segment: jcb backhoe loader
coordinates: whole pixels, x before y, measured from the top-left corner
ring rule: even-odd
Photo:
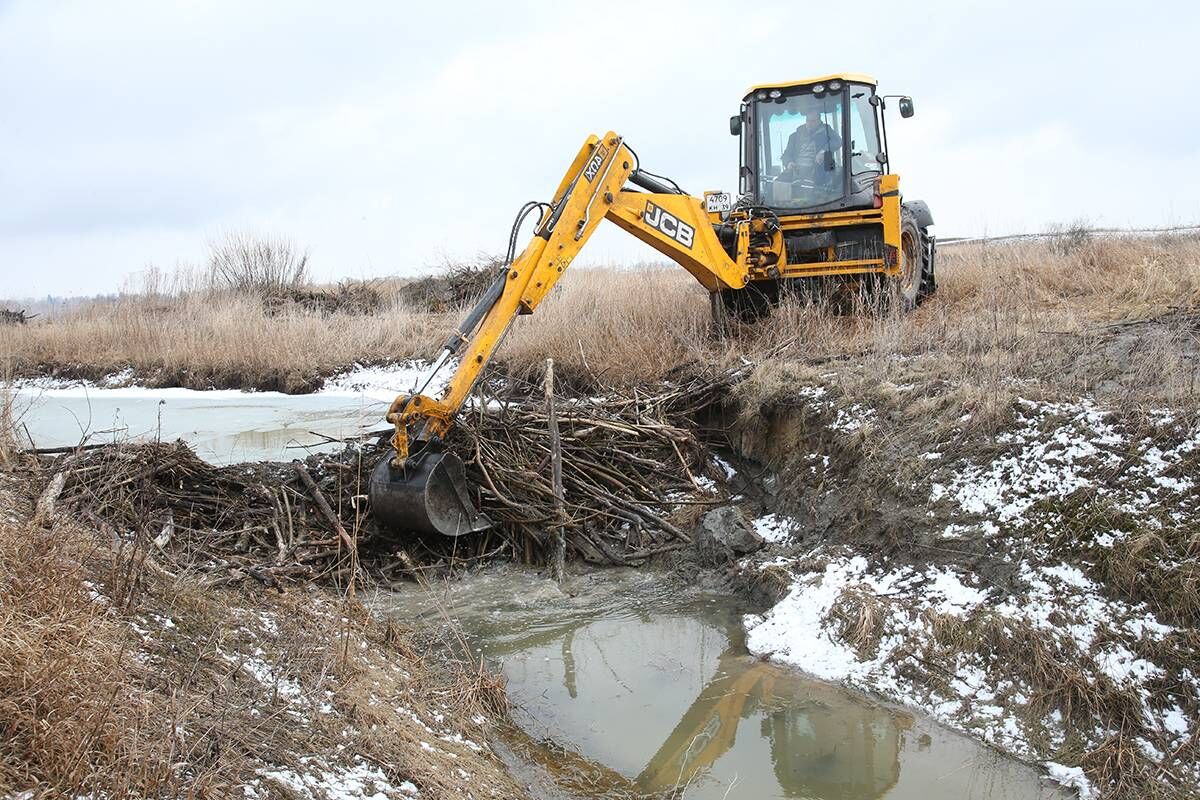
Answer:
[[[458,358],[454,372],[439,399],[418,393],[396,397],[385,417],[394,426],[393,453],[373,471],[369,491],[373,513],[386,526],[455,536],[491,526],[470,499],[462,462],[440,445],[455,417],[516,315],[533,313],[602,221],[606,218],[679,264],[710,292],[715,312],[724,309],[746,320],[760,315],[787,290],[831,278],[871,288],[886,287],[897,302],[912,308],[934,291],[935,241],[927,230],[933,221],[926,204],[901,200],[898,176],[888,169],[884,97],[877,93],[875,80],[865,75],[839,74],[801,81],[751,87],[730,123],[730,132],[740,137],[739,198],[718,190],[691,197],[674,182],[643,169],[633,148],[616,132],[586,139],[548,203],[528,203],[519,213],[511,234],[506,266],[444,346],[432,372]],[[522,221],[536,210],[541,213],[531,242],[514,258]],[[910,97],[897,97],[900,115],[907,118],[914,112]]]

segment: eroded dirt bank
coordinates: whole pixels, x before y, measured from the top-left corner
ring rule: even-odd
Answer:
[[[1012,382],[995,392],[947,379],[920,358],[897,357],[884,371],[849,361],[823,367],[778,362],[751,375],[711,427],[726,427],[739,475],[731,485],[746,496],[743,510],[769,542],[764,549],[736,563],[737,578],[755,594],[778,605],[747,620],[749,649],[816,675],[914,706],[1017,756],[1038,762],[1084,797],[1192,797],[1200,786],[1197,762],[1200,620],[1200,501],[1193,481],[1200,463],[1200,430],[1194,401],[1157,405],[1126,402],[1117,391],[1070,395]]]

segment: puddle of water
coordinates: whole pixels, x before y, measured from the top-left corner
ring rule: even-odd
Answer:
[[[196,391],[181,389],[51,389],[19,388],[15,404],[35,444],[40,447],[74,446],[90,433],[89,442],[160,439],[167,442],[181,438],[191,444],[199,456],[215,464],[302,458],[309,453],[341,449],[341,443],[328,443],[322,436],[342,439],[382,427],[387,402],[364,393],[289,395],[274,392]]]
[[[1042,782],[1037,771],[924,719],[747,656],[740,619],[744,609],[730,598],[699,590],[668,590],[662,578],[646,571],[610,571],[571,579],[564,594],[553,583],[518,569],[503,569],[472,576],[432,593],[417,589],[376,598],[379,609],[405,620],[453,617],[483,654],[503,666],[517,724],[533,739],[549,741],[597,764],[601,782],[619,794],[660,792],[683,786],[686,798],[795,798],[927,800],[948,799],[1027,800],[1068,796]]]

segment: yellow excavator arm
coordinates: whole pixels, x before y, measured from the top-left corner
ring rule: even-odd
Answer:
[[[635,153],[616,133],[587,137],[548,203],[526,203],[514,224],[504,268],[444,346],[431,373],[450,365],[454,373],[438,398],[425,395],[434,375],[413,394],[397,396],[387,411],[394,453],[373,471],[369,488],[373,512],[385,523],[452,535],[483,529],[491,524],[471,504],[461,461],[441,445],[469,394],[517,315],[533,313],[605,218],[682,266],[712,294],[715,312],[722,308],[747,322],[760,316],[785,293],[828,284],[911,309],[933,293],[936,241],[929,230],[934,221],[926,203],[902,200],[898,176],[890,172],[883,113],[885,99],[870,76],[848,73],[750,88],[729,126],[741,143],[738,203],[722,192],[690,197],[674,184],[642,169]],[[815,114],[824,119],[822,126],[841,125],[840,144],[811,162],[782,164],[775,133]],[[518,256],[515,243],[524,219],[535,209],[543,210],[531,240]],[[904,95],[898,104],[901,117],[913,116],[912,99]]]
[[[425,385],[414,394],[395,397],[385,417],[395,427],[391,442],[395,455],[382,461],[370,476],[369,491],[373,513],[384,522],[414,530],[454,536],[491,527],[491,521],[477,511],[469,495],[462,461],[439,445],[516,316],[534,312],[605,217],[681,265],[710,291],[742,288],[746,283],[749,224],[739,226],[736,261],[728,256],[712,226],[719,216],[706,213],[704,199],[689,196],[649,175],[639,175],[636,154],[612,131],[603,137],[589,136],[570,165],[524,251],[513,258],[446,342]],[[454,372],[439,398],[423,394],[436,372],[455,358]],[[626,188],[629,180],[651,191]]]
[[[439,399],[420,394],[397,396],[385,416],[395,428],[393,468],[403,468],[410,450],[410,435],[426,441],[443,437],[517,314],[533,313],[605,217],[681,265],[710,291],[744,287],[747,267],[730,259],[716,236],[702,198],[670,193],[648,193],[625,188],[636,169],[636,157],[617,134],[610,132],[600,139],[590,135],[573,161],[527,247],[496,280],[446,344],[435,365],[435,370],[457,355],[458,365]]]

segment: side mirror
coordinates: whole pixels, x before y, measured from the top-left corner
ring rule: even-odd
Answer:
[[[735,115],[731,117],[730,116],[729,125],[730,134],[736,136],[740,135],[742,131],[742,120],[740,115]]]
[[[899,99],[898,107],[901,117],[906,118],[911,118],[914,114],[914,105],[911,97],[903,97]]]

